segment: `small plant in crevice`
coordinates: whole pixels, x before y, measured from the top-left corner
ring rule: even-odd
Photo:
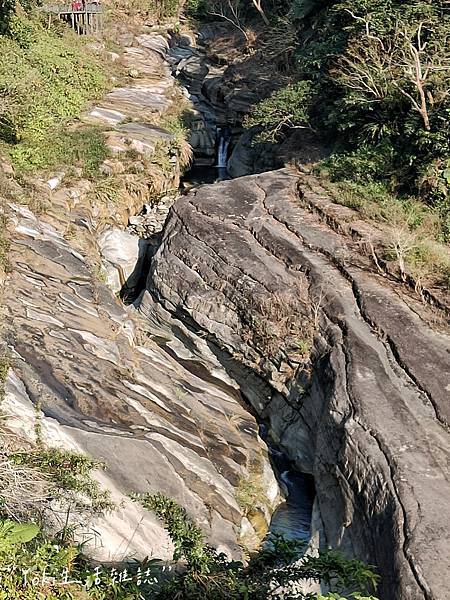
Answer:
[[[262,297],[253,296],[247,299],[241,312],[241,320],[243,327],[243,336],[245,341],[249,342],[267,358],[274,360],[278,360],[282,357],[302,363],[309,362],[315,332],[319,329],[320,313],[322,306],[322,297],[318,305],[316,300],[309,297],[307,278],[301,277],[293,288],[284,292],[274,292]]]
[[[240,477],[238,483],[236,490],[236,500],[238,504],[243,511],[245,516],[248,516],[262,505],[266,505],[268,502],[263,480],[263,468],[260,460],[253,460],[248,467],[248,474]]]
[[[6,350],[0,353],[0,406],[4,398],[5,392],[5,387],[6,381],[11,364],[11,356],[10,351]]]
[[[319,551],[317,557],[306,553],[306,542],[297,540],[288,540],[278,535],[271,535],[260,551],[250,558],[247,565],[238,560],[230,560],[207,544],[201,529],[190,520],[185,510],[173,500],[159,493],[152,494],[146,493],[131,496],[145,508],[155,513],[163,522],[175,546],[174,560],[183,560],[184,568],[165,581],[154,597],[157,600],[275,600],[281,598],[288,600],[377,600],[370,593],[376,589],[379,577],[372,568],[357,560],[348,560],[338,553],[330,550]],[[324,595],[302,591],[301,584],[310,581],[316,581],[327,585],[331,591]]]

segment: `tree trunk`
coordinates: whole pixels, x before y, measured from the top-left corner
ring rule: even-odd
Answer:
[[[262,8],[261,2],[257,0],[252,0],[253,3],[255,7],[261,16],[266,26],[270,25],[270,23],[263,9]]]

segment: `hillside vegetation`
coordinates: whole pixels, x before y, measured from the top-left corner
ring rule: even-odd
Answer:
[[[79,144],[92,146],[92,153],[104,154],[101,137],[93,134],[88,139],[73,132],[68,133],[63,127],[68,121],[78,118],[89,102],[103,93],[109,84],[105,65],[79,36],[63,25],[48,27],[39,13],[33,9],[27,12],[19,5],[16,11],[7,11],[4,4],[0,14],[3,33],[0,37],[0,147],[20,170],[30,171],[57,166],[62,162],[70,163],[77,153]]]
[[[301,129],[313,133],[327,151],[328,157],[314,168],[337,201],[359,211],[366,218],[394,227],[391,255],[382,257],[387,261],[400,254],[418,288],[428,286],[448,289],[450,285],[450,259],[448,248],[450,237],[450,4],[443,0],[199,0],[195,13],[202,18],[223,19],[244,36],[249,64],[273,64],[278,85],[276,90],[253,105],[243,124],[254,132],[253,145],[279,144]],[[295,160],[295,141],[290,146]]]
[[[393,191],[416,195],[440,210],[444,221],[442,233],[448,241],[450,234],[449,192],[450,174],[450,14],[448,3],[442,0],[295,0],[289,5],[283,2],[275,5],[274,26],[285,30],[286,35],[275,37],[277,56],[288,54],[294,83],[254,109],[248,123],[263,125],[265,137],[282,137],[290,127],[311,127],[333,145],[333,152],[327,166],[334,179],[351,179],[364,183],[381,182]]]

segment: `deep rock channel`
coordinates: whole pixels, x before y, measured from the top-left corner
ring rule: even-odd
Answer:
[[[30,432],[38,414],[45,441],[83,450],[107,463],[107,472],[98,475],[120,505],[117,512],[95,523],[103,544],[95,549],[100,559],[117,560],[126,556],[170,556],[170,542],[158,521],[125,498],[129,491],[161,491],[177,500],[204,529],[210,542],[234,557],[241,554],[240,544],[255,548],[282,499],[280,492],[292,492],[277,519],[283,529],[283,510],[297,513],[299,536],[312,534],[316,544],[333,546],[376,565],[382,576],[379,595],[382,600],[443,600],[447,593],[446,572],[450,572],[449,435],[450,345],[447,324],[402,285],[378,273],[362,250],[361,237],[346,235],[332,224],[340,220],[351,231],[367,231],[352,211],[336,206],[314,178],[287,168],[197,187],[152,214],[156,225],[147,239],[140,240],[118,220],[102,220],[80,189],[60,188],[53,197],[52,212],[38,216],[24,206],[14,205],[12,268],[6,289],[8,343],[16,359],[8,379],[4,406],[17,418],[17,427]],[[144,98],[145,110],[166,111],[175,79],[168,68],[190,71],[200,94],[206,73],[189,48],[179,50],[175,62],[163,35],[145,34],[129,38],[125,61],[147,79],[111,93],[106,104],[95,108],[89,118],[109,119],[114,127],[110,140],[117,147],[131,143],[141,152],[154,152],[155,140],[171,134],[139,122],[140,103]],[[198,153],[210,158],[216,150],[216,139],[200,110]],[[261,493],[252,512],[236,501],[241,484],[256,477]],[[109,286],[92,275],[91,254],[102,255]],[[133,291],[133,303],[126,307],[116,296],[125,281]],[[67,236],[68,222],[76,229],[75,235]]]

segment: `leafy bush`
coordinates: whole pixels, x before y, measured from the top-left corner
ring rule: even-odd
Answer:
[[[182,0],[128,0],[125,2],[115,2],[115,7],[117,11],[124,12],[131,16],[137,16],[146,17],[150,16],[157,21],[162,21],[179,17],[185,2]]]
[[[97,177],[99,173],[99,168],[102,163],[110,154],[101,129],[97,127],[83,127],[83,129],[69,129],[55,124],[54,129],[46,135],[35,139],[26,139],[19,143],[9,146],[9,153],[17,170],[23,172],[33,172],[43,169],[51,169],[67,167],[78,167],[82,169],[84,176],[90,178]]]
[[[312,88],[310,83],[306,81],[301,81],[295,84],[290,85],[275,92],[271,96],[257,104],[244,122],[247,127],[259,126],[262,130],[257,138],[258,141],[277,141],[289,130],[293,128],[303,128],[308,126],[309,120],[309,114],[313,100]]]
[[[44,535],[34,523],[19,524],[8,520],[0,522],[0,600],[35,600],[40,597],[49,600],[86,600],[90,598],[97,600],[143,600],[151,597],[150,592],[154,579],[155,567],[153,561],[146,561],[132,565],[120,570],[93,564],[82,555],[82,547],[73,543],[66,543],[54,538]]]

